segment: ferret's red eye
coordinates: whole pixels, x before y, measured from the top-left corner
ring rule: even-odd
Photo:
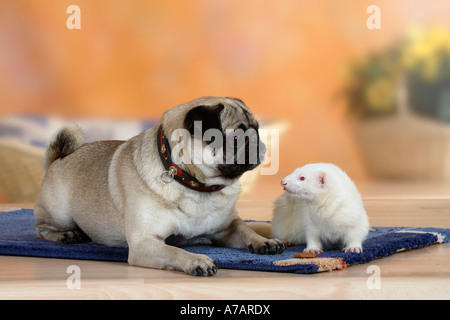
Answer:
[[[300,178],[301,181],[305,180],[305,178],[306,177],[302,176]]]

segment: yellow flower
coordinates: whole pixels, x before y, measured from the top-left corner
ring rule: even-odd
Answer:
[[[385,113],[390,111],[394,107],[395,103],[395,86],[391,79],[384,78],[380,77],[372,82],[372,83],[364,89],[364,96],[367,103],[370,111],[376,113]]]
[[[403,51],[401,62],[407,69],[411,69],[417,66],[422,66],[422,74],[426,80],[434,80],[439,70],[440,62],[440,54],[450,54],[450,30],[437,26],[426,30],[416,27],[409,30],[407,38],[407,43]]]

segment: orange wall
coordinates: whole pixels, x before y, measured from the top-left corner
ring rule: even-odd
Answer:
[[[152,1],[12,0],[2,2],[0,14],[0,116],[15,113],[51,114],[63,116],[128,117],[158,118],[168,108],[203,95],[235,96],[243,99],[260,119],[281,119],[291,123],[290,130],[281,142],[281,169],[278,177],[286,175],[294,168],[310,161],[332,161],[342,166],[355,178],[365,178],[366,174],[348,122],[344,101],[336,97],[342,86],[342,63],[351,56],[357,56],[392,43],[412,24],[449,23],[450,2],[434,0],[432,7],[429,1],[377,1],[332,0],[326,1],[275,1],[271,0],[247,1]],[[371,4],[379,4],[382,14],[382,30],[369,30],[366,26],[366,8]],[[81,7],[81,30],[68,30],[66,26],[66,7],[75,3]]]

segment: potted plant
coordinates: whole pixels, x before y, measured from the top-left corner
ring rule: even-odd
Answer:
[[[412,29],[406,38],[394,46],[376,54],[372,54],[359,61],[353,61],[348,68],[348,81],[345,91],[349,104],[349,110],[357,119],[355,130],[358,143],[369,172],[377,178],[414,179],[450,179],[450,30],[438,27],[426,29]]]

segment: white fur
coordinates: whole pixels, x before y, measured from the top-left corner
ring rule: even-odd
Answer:
[[[369,221],[360,195],[355,185],[345,172],[333,164],[325,163],[317,163],[306,165],[297,169],[281,181],[286,192],[276,200],[272,224],[272,237],[285,240],[293,244],[307,244],[305,252],[321,253],[326,243],[341,243],[345,252],[362,252],[362,242],[369,232]]]

